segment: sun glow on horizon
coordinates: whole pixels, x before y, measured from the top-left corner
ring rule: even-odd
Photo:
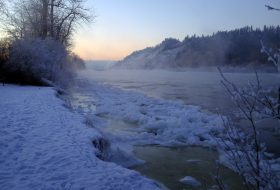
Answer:
[[[264,6],[266,0],[252,0],[244,1],[240,0],[225,2],[221,0],[206,1],[202,0],[184,1],[186,0],[176,0],[172,1],[168,0],[134,0],[136,1],[126,0],[119,1],[111,0],[96,0],[87,2],[88,6],[94,8],[94,14],[97,16],[94,23],[88,24],[83,27],[78,28],[74,38],[74,46],[73,51],[85,60],[120,60],[127,56],[134,51],[157,45],[165,39],[170,37],[182,40],[188,35],[205,35],[224,30],[230,30],[240,28],[245,26],[262,27],[265,25],[279,25],[279,15],[274,12],[269,12]],[[252,9],[255,11],[247,11]]]
[[[122,47],[118,46],[119,42],[112,43],[102,42],[91,40],[93,41],[86,41],[77,43],[73,49],[73,51],[81,57],[86,60],[109,60],[116,61],[121,60],[133,52],[137,50],[143,49],[143,48],[147,46],[152,46],[149,44],[154,44],[152,43],[148,43],[144,44],[140,43],[139,44],[125,43],[123,42],[121,46]]]
[[[148,37],[143,35],[133,36],[126,35],[125,37],[119,36],[121,37],[111,36],[110,34],[106,34],[100,29],[97,27],[90,32],[91,29],[81,29],[75,38],[74,44],[73,51],[77,54],[82,58],[86,60],[108,60],[117,61],[121,60],[136,50],[140,50],[146,47],[150,47],[155,45],[161,42],[161,38],[154,38],[147,41]]]
[[[87,44],[88,43],[83,44],[79,43],[78,46],[77,44],[73,50],[73,51],[81,57],[86,60],[111,60],[115,61],[123,59],[125,56],[129,54],[129,51],[126,51],[122,49],[122,51],[115,51],[117,50],[112,47],[109,47],[103,44],[97,45],[93,46],[95,45]],[[103,50],[106,49],[106,51]]]

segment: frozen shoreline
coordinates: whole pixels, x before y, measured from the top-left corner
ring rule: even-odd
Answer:
[[[26,87],[7,85],[0,88],[0,136],[0,145],[1,149],[0,156],[0,186],[4,189],[109,189],[141,189],[145,190],[150,189],[160,189],[158,184],[142,176],[138,173],[121,167],[113,163],[105,162],[98,159],[95,155],[97,150],[93,146],[91,141],[102,138],[102,135],[95,129],[87,127],[84,123],[84,119],[81,115],[71,112],[63,106],[63,102],[55,96],[55,92],[52,88]]]
[[[143,93],[116,88],[109,85],[100,84],[94,81],[88,81],[81,77],[79,88],[74,90],[74,101],[77,105],[74,105],[74,110],[82,110],[87,117],[101,130],[104,131],[112,144],[113,155],[124,155],[128,158],[133,158],[132,150],[134,145],[156,145],[165,147],[196,146],[208,147],[212,149],[218,149],[219,155],[219,161],[224,165],[233,169],[225,156],[225,152],[220,151],[218,146],[224,130],[223,122],[221,116],[217,114],[203,112],[201,108],[197,106],[184,105],[180,102],[164,100],[164,99],[149,97]],[[279,163],[280,159],[270,160],[270,163],[274,170],[278,171],[280,167]],[[84,106],[92,103],[95,107],[91,110]],[[131,164],[123,162],[121,165],[125,166]],[[110,160],[118,163],[118,157],[117,160]]]
[[[103,118],[109,118],[118,121],[122,121],[135,126],[131,126],[131,133],[117,134],[117,136],[129,141],[133,141],[132,144],[141,144],[145,145],[150,144],[156,144],[164,146],[184,146],[189,145],[209,147],[215,147],[217,141],[210,134],[220,132],[223,128],[223,122],[220,115],[202,112],[200,106],[184,105],[179,102],[170,101],[148,97],[141,93],[122,90],[102,85],[93,82],[80,87],[77,91],[87,88],[84,92],[74,95],[76,99],[80,99],[82,101],[77,104],[74,110],[85,109],[80,106],[83,102],[89,105],[91,101],[95,106],[94,110],[84,114],[94,122],[98,126],[102,129],[107,125]],[[88,94],[92,94],[91,100]]]
[[[159,185],[155,182],[142,176],[138,173],[124,168],[118,165],[127,167],[140,161],[132,155],[134,145],[155,145],[174,147],[191,145],[215,148],[217,142],[213,135],[222,131],[222,121],[219,115],[204,113],[198,106],[189,106],[176,102],[152,98],[140,93],[122,90],[94,83],[86,83],[78,90],[86,90],[75,96],[81,101],[73,111],[82,110],[84,114],[75,113],[63,106],[64,102],[56,97],[56,92],[51,88],[8,86],[0,87],[0,108],[1,114],[0,133],[1,137],[0,142],[0,170],[6,172],[0,172],[0,186],[6,189],[28,189],[32,188],[41,189],[53,188],[58,189],[75,189],[79,188],[90,189],[160,189]],[[109,156],[106,160],[120,164],[101,161],[96,156],[100,150],[93,147],[107,137],[111,143]],[[100,129],[108,127],[108,118],[110,118],[112,125],[118,133],[110,133],[110,129],[100,132],[96,128],[91,128],[84,123],[92,121],[94,126]],[[118,128],[116,121],[121,121],[120,126],[125,128]],[[83,109],[82,104],[88,107]]]

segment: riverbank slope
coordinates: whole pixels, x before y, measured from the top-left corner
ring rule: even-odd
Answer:
[[[64,106],[62,101],[56,97],[56,92],[52,88],[46,87],[25,87],[8,85],[0,87],[0,154],[0,186],[4,189],[109,189],[136,189],[138,190],[159,189],[158,185],[154,182],[141,176],[139,173],[123,168],[113,163],[104,162],[96,157],[96,153],[98,150],[94,148],[92,141],[102,138],[102,136],[95,128],[90,128],[84,124],[84,119],[81,115],[71,112]]]

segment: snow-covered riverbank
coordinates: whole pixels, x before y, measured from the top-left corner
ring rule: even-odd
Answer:
[[[139,173],[123,168],[113,163],[104,162],[100,160],[95,156],[97,150],[92,146],[92,141],[103,137],[95,128],[90,128],[84,124],[84,118],[80,115],[71,112],[63,106],[63,102],[55,96],[55,91],[51,88],[28,87],[10,86],[0,86],[0,93],[0,170],[0,185],[1,189],[109,189],[141,189],[145,190],[152,189],[159,189],[158,185],[154,182],[141,176]]]

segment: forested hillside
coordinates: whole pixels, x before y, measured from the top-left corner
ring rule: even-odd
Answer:
[[[266,66],[274,68],[272,64],[268,63],[267,56],[261,53],[261,39],[265,45],[274,49],[278,49],[280,46],[280,27],[268,27],[266,26],[262,29],[254,29],[251,27],[246,27],[230,31],[220,31],[211,35],[205,36],[188,36],[182,41],[170,38],[165,40],[160,44],[154,47],[147,48],[143,50],[137,51],[128,56],[117,64],[116,67],[127,68],[142,68],[146,69],[161,68],[172,68],[195,67],[220,66],[241,67],[261,67]]]

